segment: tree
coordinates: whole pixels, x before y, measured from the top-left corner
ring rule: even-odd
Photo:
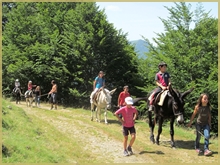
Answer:
[[[217,39],[218,35],[217,24],[218,20],[209,16],[200,5],[195,12],[190,11],[190,5],[187,6],[183,1],[179,3],[175,3],[175,7],[166,7],[170,15],[167,19],[161,18],[159,19],[164,23],[165,33],[157,33],[158,37],[153,39],[157,45],[155,46],[151,43],[149,43],[149,53],[147,53],[147,58],[141,69],[141,70],[145,70],[149,67],[153,69],[143,75],[148,78],[148,82],[153,82],[153,84],[147,84],[144,90],[145,92],[155,84],[154,79],[155,73],[158,71],[157,66],[160,61],[165,61],[168,65],[168,71],[171,75],[171,79],[173,86],[181,91],[184,91],[192,87],[195,87],[195,89],[186,100],[185,110],[186,114],[186,118],[189,118],[195,105],[200,93],[205,92],[209,93],[211,97],[210,98],[213,102],[213,109],[212,113],[214,117],[217,113],[217,81],[218,83],[217,74],[217,65],[218,55],[217,57],[218,44]],[[213,118],[212,124],[215,132],[216,131],[216,127],[217,118]],[[195,23],[195,27],[190,28],[192,23]]]
[[[108,23],[104,10],[100,11],[98,6],[94,3],[16,3],[16,8],[13,8],[7,15],[8,22],[5,25],[3,33],[3,88],[8,88],[12,89],[14,79],[19,78],[25,89],[28,80],[32,80],[34,84],[40,85],[42,89],[42,93],[47,93],[51,87],[50,81],[54,78],[58,84],[58,91],[60,100],[65,104],[79,106],[86,106],[89,102],[89,96],[92,90],[92,83],[100,69],[106,72],[106,76],[107,88],[121,87],[125,85],[129,85],[133,94],[141,91],[135,87],[142,84],[138,71],[137,55],[134,52],[134,47],[130,45],[123,32],[114,28],[113,24]],[[120,92],[119,89],[114,95]]]

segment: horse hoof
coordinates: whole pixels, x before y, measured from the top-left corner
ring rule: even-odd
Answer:
[[[156,144],[159,145],[159,141],[156,141]]]
[[[155,139],[152,137],[150,137],[150,141],[154,144],[155,144]]]
[[[91,118],[91,121],[93,121],[93,118]]]
[[[106,126],[108,123],[109,122],[105,122]]]

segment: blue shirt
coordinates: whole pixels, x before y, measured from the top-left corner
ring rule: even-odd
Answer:
[[[104,85],[102,84],[106,81],[102,78],[99,78],[98,75],[95,79],[96,80],[96,84],[95,87],[99,89],[100,88]]]

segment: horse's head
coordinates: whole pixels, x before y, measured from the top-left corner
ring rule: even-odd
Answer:
[[[107,105],[107,109],[111,109],[111,101],[113,93],[115,92],[117,88],[114,89],[110,91],[104,88],[102,89],[104,90],[102,90],[105,95],[105,98],[104,98]]]
[[[178,91],[173,89],[171,85],[169,87],[169,91],[172,96],[173,100],[172,98],[172,107],[174,114],[174,115],[178,116],[177,119],[178,124],[182,124],[184,121],[183,115],[184,111],[184,104],[185,106],[184,98],[194,90],[194,88],[192,88],[182,93],[181,93]]]

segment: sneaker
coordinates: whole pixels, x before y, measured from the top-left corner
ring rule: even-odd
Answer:
[[[132,149],[129,145],[127,149],[130,155],[134,154],[133,153]]]
[[[211,151],[207,149],[206,149],[204,153],[205,156],[209,156],[212,155],[212,151]]]
[[[129,156],[128,152],[127,151],[126,149],[124,152],[124,156]]]
[[[150,105],[149,107],[149,111],[152,111],[153,109],[153,105]]]
[[[203,152],[199,149],[196,149],[196,152],[199,154]]]

